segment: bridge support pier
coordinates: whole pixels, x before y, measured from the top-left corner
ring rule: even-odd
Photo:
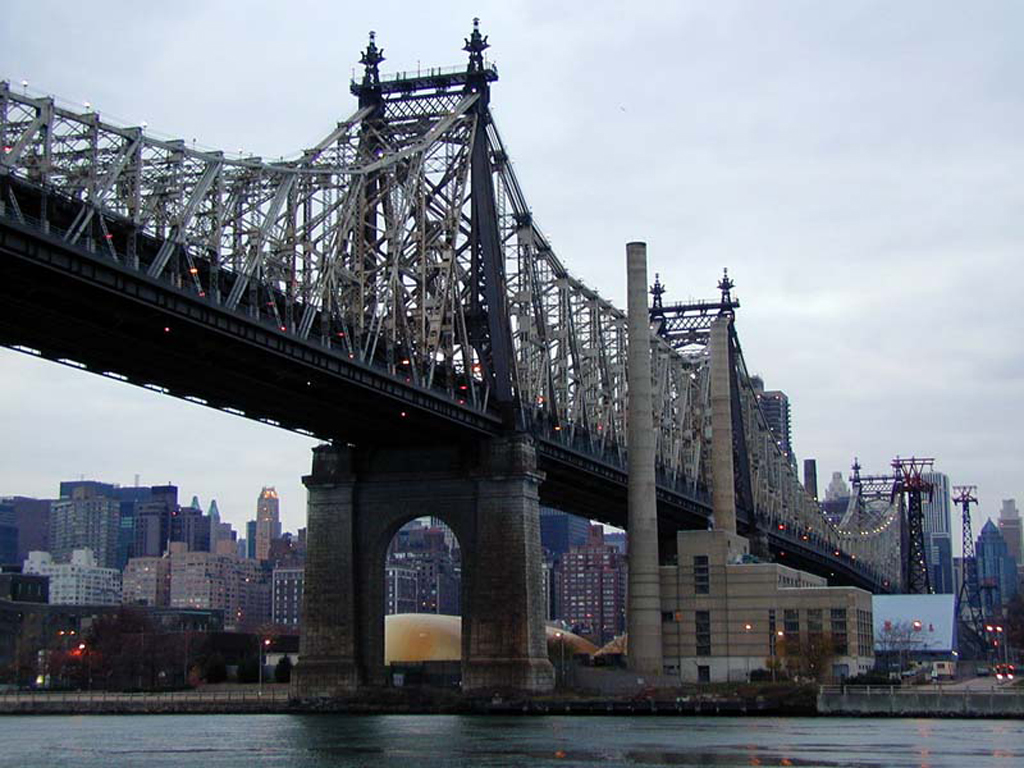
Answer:
[[[386,551],[397,530],[408,521],[425,515],[442,519],[458,537],[462,553],[462,667],[464,692],[509,689],[540,692],[553,688],[553,669],[547,657],[543,607],[542,563],[539,530],[538,486],[544,476],[536,470],[536,457],[530,437],[515,435],[463,446],[360,449],[324,445],[314,449],[313,472],[303,480],[309,490],[307,554],[300,660],[295,675],[295,694],[303,698],[340,696],[366,685],[385,685],[384,646],[384,588]]]

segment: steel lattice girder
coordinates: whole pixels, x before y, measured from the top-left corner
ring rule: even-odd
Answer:
[[[381,105],[362,106],[299,157],[275,162],[208,151],[103,122],[98,113],[65,108],[48,99],[18,94],[0,82],[0,177],[12,176],[43,188],[41,209],[23,212],[10,188],[0,202],[18,216],[47,221],[47,193],[75,202],[80,210],[65,234],[67,241],[94,243],[115,259],[215,303],[273,322],[283,331],[345,352],[353,359],[383,363],[396,375],[477,408],[487,408],[494,395],[492,345],[481,334],[479,269],[473,218],[474,186],[491,185],[491,212],[501,269],[498,306],[481,308],[507,313],[511,351],[508,378],[525,427],[546,439],[624,460],[627,408],[625,313],[568,273],[532,216],[483,94],[462,88],[438,88],[427,93],[396,86],[381,96]],[[682,353],[652,332],[651,342],[658,462],[662,475],[698,494],[710,485],[709,365],[701,347]],[[741,397],[755,516],[767,522],[800,528],[851,554],[866,549],[857,538],[829,528],[770,438],[749,391]],[[142,257],[134,249],[139,233],[163,241],[158,254]],[[471,174],[475,152],[479,174]]]

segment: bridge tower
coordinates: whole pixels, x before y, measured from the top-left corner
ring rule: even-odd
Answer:
[[[891,464],[897,479],[899,491],[907,496],[906,516],[907,522],[907,548],[904,554],[904,592],[910,594],[931,594],[932,590],[928,568],[924,540],[922,494],[931,494],[932,486],[921,474],[926,470],[931,470],[935,459],[927,458],[897,458]]]
[[[957,594],[955,616],[968,631],[971,643],[979,653],[984,651],[986,645],[982,605],[972,524],[971,520],[970,505],[978,503],[976,486],[953,486],[954,503],[959,504],[962,511],[962,581]]]
[[[498,72],[482,58],[488,44],[476,20],[463,49],[470,55],[467,67],[458,71],[432,70],[382,79],[377,67],[384,59],[373,34],[361,58],[365,76],[351,87],[364,114],[358,155],[365,159],[354,270],[365,270],[360,306],[370,310],[351,322],[379,328],[378,308],[396,284],[396,206],[408,205],[402,184],[413,176],[413,160],[382,161],[402,141],[423,141],[422,125],[442,117],[435,133],[456,122],[442,116],[455,105],[464,112],[450,152],[455,166],[423,207],[440,206],[443,184],[462,179],[444,202],[452,207],[447,233],[438,225],[427,230],[445,266],[434,282],[450,280],[456,258],[466,265],[467,291],[459,297],[461,317],[454,323],[436,322],[405,311],[396,317],[396,331],[383,341],[399,370],[410,371],[415,352],[397,341],[403,326],[422,322],[435,349],[442,336],[457,336],[466,377],[461,390],[479,386],[501,417],[497,435],[419,435],[409,440],[385,433],[364,443],[322,445],[315,449],[311,474],[302,479],[308,490],[308,541],[301,659],[295,674],[295,692],[302,697],[329,697],[347,694],[364,685],[384,685],[384,587],[386,550],[394,534],[409,520],[428,515],[444,520],[458,538],[463,554],[462,686],[465,691],[517,690],[539,692],[553,688],[553,669],[546,655],[539,521],[539,487],[545,476],[538,470],[534,439],[523,432],[517,400],[505,270],[491,167],[489,89]],[[454,241],[468,229],[469,239],[458,247]],[[387,264],[386,273],[372,270],[374,264]]]

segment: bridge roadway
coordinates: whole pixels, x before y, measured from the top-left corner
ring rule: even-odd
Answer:
[[[366,364],[314,340],[304,340],[240,308],[230,311],[211,298],[154,278],[114,257],[107,248],[67,244],[60,226],[76,211],[71,205],[61,206],[51,195],[48,231],[26,215],[0,215],[0,345],[38,352],[39,356],[325,440],[344,441],[358,446],[460,444],[470,449],[475,440],[502,432],[502,421],[495,412],[477,409],[451,399],[446,392],[423,388],[381,367]],[[541,503],[620,527],[626,527],[626,471],[617,454],[594,455],[582,441],[543,425],[532,425],[540,468],[547,476],[540,487]],[[832,583],[879,589],[871,575],[853,562],[786,532],[768,531],[769,546],[781,562],[827,576]],[[675,530],[707,528],[711,500],[703,490],[674,487],[662,476],[658,485],[658,514],[664,550],[671,553]],[[137,238],[139,254],[157,252],[160,242]],[[738,511],[739,533],[750,531],[750,511]]]

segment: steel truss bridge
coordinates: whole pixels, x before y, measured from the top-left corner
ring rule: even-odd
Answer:
[[[391,443],[463,442],[516,430],[533,435],[545,477],[541,502],[622,527],[626,516],[626,315],[569,272],[534,219],[488,105],[498,69],[483,57],[487,42],[476,27],[466,43],[468,66],[381,76],[382,51],[372,38],[362,57],[364,76],[350,85],[358,107],[312,148],[280,162],[203,150],[104,121],[98,112],[0,88],[0,344],[314,437],[369,446]],[[876,591],[886,591],[900,579],[889,527],[832,526],[803,487],[760,412],[734,328],[730,348],[739,529],[780,561]],[[708,323],[724,309],[720,301],[665,316],[653,311],[651,336],[661,536],[669,543],[679,528],[706,528],[710,517],[711,428]],[[668,333],[673,323],[684,325],[685,335]]]

